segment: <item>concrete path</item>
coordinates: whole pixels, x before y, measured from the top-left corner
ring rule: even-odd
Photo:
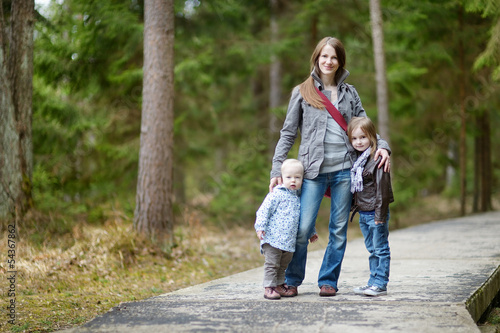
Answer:
[[[348,242],[339,285],[339,291],[336,297],[319,297],[316,281],[323,254],[320,250],[309,254],[306,279],[299,289],[299,296],[275,301],[264,300],[262,284],[263,269],[259,268],[142,301],[124,303],[84,325],[66,332],[289,332],[440,332],[480,332],[475,323],[500,289],[500,211],[485,214],[441,221],[392,232],[389,238],[392,255],[390,283],[387,296],[372,298],[355,295],[351,289],[365,284],[368,277],[368,255],[361,238]]]

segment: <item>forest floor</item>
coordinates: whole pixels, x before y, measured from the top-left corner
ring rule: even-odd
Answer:
[[[15,324],[8,323],[8,309],[3,305],[0,310],[0,332],[50,332],[80,325],[107,311],[123,302],[143,299],[212,280],[261,266],[263,261],[253,227],[253,221],[249,221],[248,225],[228,228],[203,225],[200,216],[194,212],[185,213],[182,224],[175,227],[175,247],[170,251],[162,250],[135,236],[130,219],[120,212],[116,212],[104,225],[99,226],[80,223],[73,227],[71,234],[46,238],[42,245],[34,245],[23,236],[16,244]],[[458,205],[453,201],[434,197],[421,200],[419,205],[404,213],[404,221],[395,214],[395,225],[401,228],[434,220],[458,216]],[[317,225],[320,240],[309,247],[311,251],[322,249],[327,243],[326,215],[329,209],[322,207]],[[500,331],[500,308],[495,308],[484,327]],[[354,223],[349,226],[348,239],[361,237],[358,226]],[[1,248],[8,249],[7,236],[4,232],[0,241]],[[8,270],[6,260],[0,263],[0,270],[5,277]],[[18,230],[20,236],[32,230]]]

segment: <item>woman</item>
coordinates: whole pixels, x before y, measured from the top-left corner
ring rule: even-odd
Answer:
[[[338,290],[337,284],[346,247],[347,227],[352,198],[350,190],[350,170],[356,152],[351,145],[345,131],[325,109],[325,105],[317,89],[319,89],[340,112],[347,123],[354,117],[367,117],[355,87],[344,82],[349,73],[345,68],[345,49],[338,39],[326,36],[317,45],[311,57],[311,76],[293,90],[287,113],[274,154],[271,174],[270,191],[278,184],[282,183],[280,169],[300,130],[301,140],[298,159],[304,164],[304,179],[301,197],[301,213],[295,253],[286,271],[286,293],[281,295],[291,297],[298,295],[297,288],[304,281],[308,241],[315,232],[315,224],[320,205],[327,189],[329,189],[331,200],[329,227],[329,239],[318,278],[318,286],[320,290],[320,296],[335,296]],[[386,142],[379,138],[376,156],[381,155],[385,170],[389,172],[389,148]]]

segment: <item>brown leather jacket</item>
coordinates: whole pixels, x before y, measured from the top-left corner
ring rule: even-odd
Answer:
[[[375,211],[375,221],[386,221],[390,203],[394,202],[393,192],[391,184],[390,173],[383,171],[383,168],[378,168],[381,158],[380,156],[376,161],[371,158],[365,165],[363,173],[363,190],[354,194],[353,217],[356,211]]]

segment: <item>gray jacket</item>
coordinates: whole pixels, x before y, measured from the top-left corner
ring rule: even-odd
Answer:
[[[295,141],[300,129],[301,137],[301,142],[299,147],[298,158],[304,165],[304,178],[313,179],[317,177],[322,163],[324,159],[324,140],[326,132],[328,113],[325,109],[319,109],[315,108],[306,102],[301,95],[298,85],[292,93],[283,127],[280,133],[280,138],[276,146],[272,163],[271,178],[281,176],[281,165],[286,158]],[[338,102],[338,108],[348,124],[352,117],[366,117],[366,113],[362,106],[361,101],[355,87],[344,82],[350,72],[344,69],[343,75],[337,86]],[[349,141],[346,133],[343,134],[346,147],[346,159],[348,159],[353,163],[356,158],[356,153]],[[330,99],[330,92],[324,90],[323,83],[313,71],[311,75],[315,81],[315,85]],[[378,148],[387,149],[391,153],[387,142],[378,137]]]

